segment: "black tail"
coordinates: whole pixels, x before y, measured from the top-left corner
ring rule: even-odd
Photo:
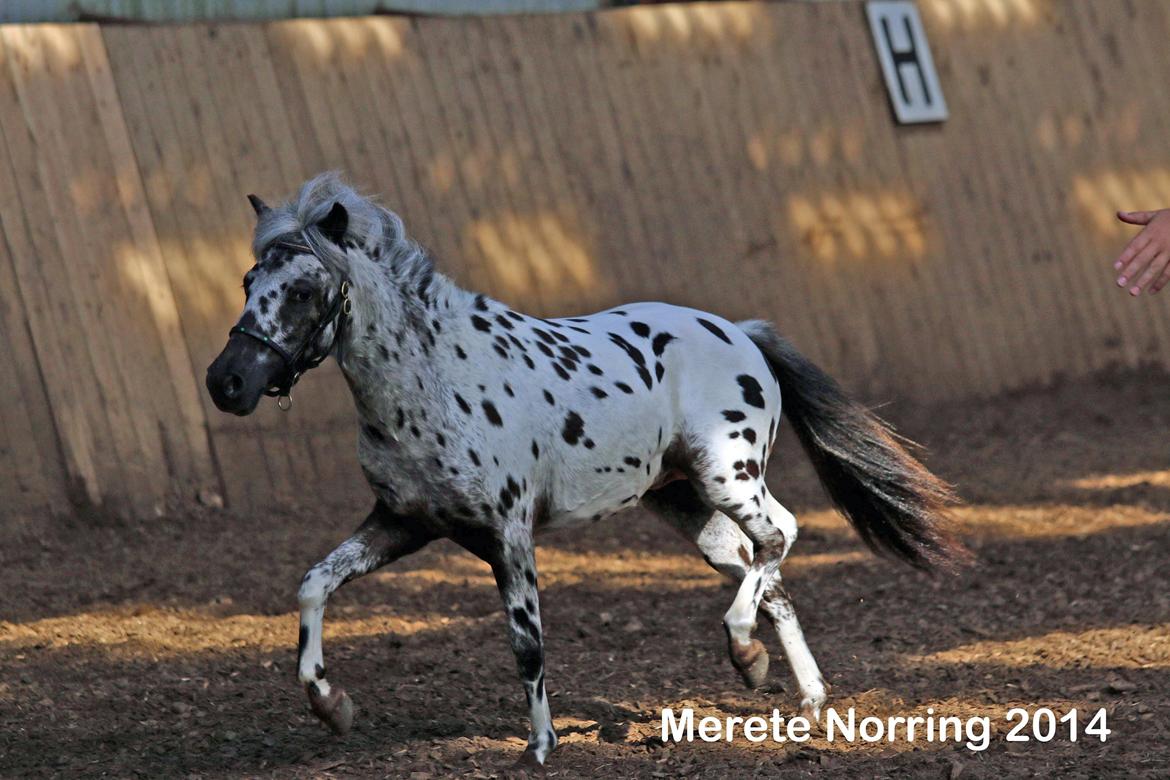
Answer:
[[[948,565],[970,556],[966,549],[947,533],[947,507],[959,502],[951,487],[929,471],[904,448],[887,423],[848,397],[834,380],[781,337],[770,323],[756,320],[738,323],[768,359],[780,385],[783,408],[828,494],[868,546],[875,551],[889,553],[923,570]]]

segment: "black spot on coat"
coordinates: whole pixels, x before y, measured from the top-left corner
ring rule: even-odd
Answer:
[[[661,332],[655,336],[652,342],[652,349],[655,356],[661,356],[668,343],[676,339],[672,334],[665,332]]]
[[[584,421],[576,412],[570,411],[566,416],[562,433],[564,440],[571,445],[576,445],[581,439],[584,433]]]
[[[706,329],[721,340],[728,344],[732,343],[730,339],[723,330],[713,323],[703,318],[697,318],[697,321]]]
[[[489,400],[483,400],[482,406],[485,416],[491,425],[498,427],[503,427],[502,419],[494,403]]]
[[[752,376],[746,374],[742,374],[737,377],[737,381],[741,387],[745,403],[756,408],[765,408],[765,404],[762,392],[762,388],[758,381]]]

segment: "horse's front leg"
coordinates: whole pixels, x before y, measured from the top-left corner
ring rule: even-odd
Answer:
[[[340,586],[418,549],[433,539],[431,535],[409,525],[407,519],[392,512],[380,500],[357,531],[305,574],[298,594],[300,609],[300,629],[298,655],[298,678],[305,685],[313,713],[339,735],[345,734],[353,723],[353,704],[341,686],[333,686],[327,681],[322,648],[322,628],[325,605],[329,596]]]
[[[530,728],[527,747],[516,765],[522,769],[539,769],[557,744],[545,688],[543,645],[533,541],[530,528],[505,528],[490,540],[467,544],[465,540],[457,540],[491,565],[506,613],[510,645],[515,655],[529,710]]]

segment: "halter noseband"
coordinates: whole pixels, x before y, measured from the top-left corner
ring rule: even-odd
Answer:
[[[320,365],[332,350],[332,345],[321,354],[306,358],[306,353],[329,325],[337,323],[332,343],[337,341],[345,318],[350,314],[352,305],[349,296],[349,281],[343,274],[339,289],[329,309],[299,349],[291,353],[268,336],[238,324],[229,330],[229,337],[239,334],[256,340],[276,353],[284,363],[284,373],[271,386],[264,390],[265,395],[277,398],[277,407],[284,411],[291,409],[291,389],[305,372]],[[285,240],[278,240],[271,245],[300,253],[317,255],[309,245]]]

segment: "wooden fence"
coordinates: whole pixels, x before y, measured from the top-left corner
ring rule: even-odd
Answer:
[[[1128,236],[1110,211],[1170,204],[1170,91],[1157,88],[1170,76],[1170,8],[1157,0],[1105,3],[1088,0],[921,0],[922,11],[952,115],[940,126],[900,128],[893,125],[860,2],[659,6],[583,15],[452,20],[379,18],[213,26],[9,26],[0,30],[0,353],[10,356],[0,374],[0,512],[28,517],[83,506],[147,518],[208,489],[242,510],[293,500],[309,507],[357,483],[351,403],[333,366],[303,381],[288,416],[268,407],[244,421],[216,413],[202,389],[203,374],[238,313],[252,219],[245,192],[279,200],[313,172],[336,167],[396,209],[455,279],[535,312],[570,314],[630,299],[662,299],[716,310],[730,317],[771,316],[802,347],[865,399],[930,399],[989,393],[1117,365],[1170,364],[1170,332],[1162,299],[1131,301],[1111,287],[1107,259]]]

